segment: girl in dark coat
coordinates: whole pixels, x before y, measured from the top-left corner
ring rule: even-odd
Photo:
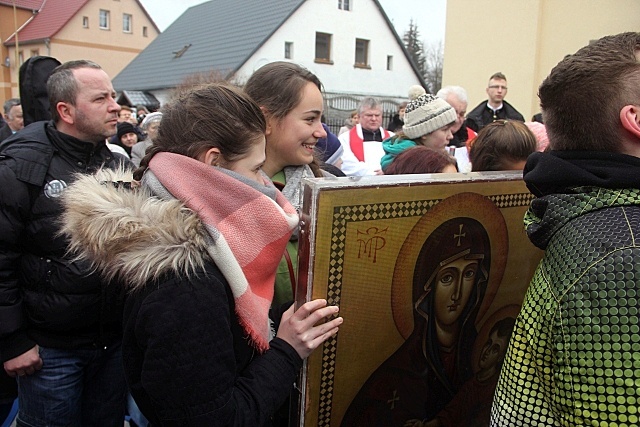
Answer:
[[[140,188],[130,191],[131,175],[123,170],[118,176],[103,170],[102,175],[81,180],[66,192],[65,231],[70,235],[72,246],[108,278],[121,277],[131,286],[125,309],[123,352],[125,369],[131,393],[144,414],[154,426],[193,426],[272,425],[272,416],[289,395],[304,358],[336,332],[343,319],[339,317],[325,323],[318,322],[337,313],[337,307],[326,307],[326,300],[314,300],[270,320],[269,311],[273,295],[275,271],[290,236],[298,224],[298,213],[260,170],[265,158],[265,120],[259,107],[239,90],[224,84],[213,84],[187,91],[163,109],[163,117],[157,138],[133,177],[140,181]]]

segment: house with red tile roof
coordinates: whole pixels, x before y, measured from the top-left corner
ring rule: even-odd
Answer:
[[[111,77],[115,76],[152,41],[157,37],[160,31],[140,2],[135,0],[0,0],[0,102],[13,97],[19,97],[18,76],[19,67],[29,57],[41,55],[54,57],[61,62],[76,59],[88,59],[99,63]]]

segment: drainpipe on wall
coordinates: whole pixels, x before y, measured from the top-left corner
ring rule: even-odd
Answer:
[[[17,70],[20,66],[19,59],[19,48],[18,33],[17,16],[15,0],[13,0],[13,13],[14,17],[15,45],[15,59],[16,68]]]
[[[45,41],[45,46],[47,51],[47,55],[45,55],[50,57],[51,55],[50,38],[46,38]]]

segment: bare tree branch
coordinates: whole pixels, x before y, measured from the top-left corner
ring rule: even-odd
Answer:
[[[443,44],[441,40],[436,42],[428,43],[424,43],[425,61],[425,69],[424,78],[429,86],[428,90],[431,93],[436,93],[442,86],[443,56]]]
[[[426,90],[430,93],[435,93],[441,88],[442,84],[443,54],[443,45],[442,41],[427,43],[421,40],[420,34],[417,25],[411,20],[409,26],[403,37],[403,42],[414,64],[423,77],[427,84]]]

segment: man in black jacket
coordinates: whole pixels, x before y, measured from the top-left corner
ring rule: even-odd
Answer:
[[[68,253],[66,240],[58,234],[58,219],[62,211],[59,197],[77,173],[91,173],[103,165],[116,168],[120,162],[105,145],[105,139],[115,133],[119,107],[109,78],[99,65],[89,61],[70,61],[55,69],[47,82],[47,87],[53,120],[49,122],[35,122],[0,144],[0,277],[0,351],[5,371],[18,379],[20,408],[18,426],[71,425],[117,426],[123,423],[126,390],[120,352],[122,300],[116,286],[109,286],[87,266],[75,261]]]
[[[2,141],[24,127],[22,106],[19,98],[11,98],[4,103],[4,120],[0,120],[0,141]]]
[[[491,75],[486,91],[489,98],[482,102],[477,106],[467,115],[466,126],[477,132],[478,132],[485,126],[497,120],[516,120],[524,122],[524,117],[510,104],[504,100],[508,91],[506,76],[500,72]]]

